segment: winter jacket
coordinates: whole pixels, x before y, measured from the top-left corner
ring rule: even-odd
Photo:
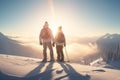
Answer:
[[[53,41],[54,43],[54,39],[51,29],[47,27],[46,29],[48,30],[49,34],[49,38],[45,39],[41,36],[44,36],[42,35],[44,32],[45,27],[44,26],[40,33],[39,37],[39,41],[43,43],[48,42],[49,42]]]
[[[66,41],[64,33],[62,31],[58,31],[57,35],[55,37],[55,41],[56,45],[62,45],[60,46],[64,45],[65,46],[66,45]],[[62,34],[62,37],[59,37],[59,34]],[[63,41],[59,42],[59,39]]]

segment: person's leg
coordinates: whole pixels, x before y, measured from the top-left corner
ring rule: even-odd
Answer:
[[[50,61],[54,61],[54,57],[53,50],[51,42],[48,42],[47,44],[50,51]]]
[[[59,60],[64,61],[64,55],[63,50],[63,46],[60,46],[60,57],[61,59]]]
[[[60,61],[60,50],[59,46],[56,45],[57,57],[57,61]]]
[[[47,44],[45,43],[43,43],[43,61],[47,61],[47,52],[46,54],[47,48]]]

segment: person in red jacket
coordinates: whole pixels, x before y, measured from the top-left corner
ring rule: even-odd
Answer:
[[[49,48],[50,52],[50,61],[54,61],[54,57],[52,45],[52,42],[54,42],[54,38],[51,30],[49,27],[49,25],[47,21],[46,21],[40,33],[39,38],[40,45],[43,45],[43,60],[41,61],[46,62],[47,60],[47,46]]]

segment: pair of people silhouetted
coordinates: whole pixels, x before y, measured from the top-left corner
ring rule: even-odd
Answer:
[[[53,50],[54,45],[56,45],[57,57],[57,61],[64,61],[63,46],[66,46],[66,42],[64,34],[62,30],[62,26],[58,27],[58,31],[54,39],[51,29],[50,30],[49,25],[47,21],[46,21],[44,25],[42,30],[41,30],[39,38],[40,44],[41,45],[43,45],[43,60],[41,61],[46,62],[47,60],[47,46],[49,48],[50,52],[50,61],[55,61],[54,57]]]

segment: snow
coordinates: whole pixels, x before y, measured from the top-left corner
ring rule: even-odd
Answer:
[[[107,34],[99,38],[96,42],[100,53],[102,58],[104,58],[102,59],[108,63],[112,61],[115,61],[120,60],[120,34]]]
[[[24,42],[20,40],[13,39],[1,33],[0,34],[0,53],[3,54],[17,55],[22,56],[32,57],[39,58],[41,57],[41,51],[42,51],[40,46],[34,45],[37,43],[32,44],[34,43],[30,42],[31,44],[26,43],[28,42]]]
[[[106,63],[105,60],[104,62],[102,58],[98,58],[100,59],[95,60],[89,64],[92,66],[101,67],[113,69],[117,69],[120,70],[120,60],[114,61],[110,61],[112,62]]]
[[[53,62],[46,62],[48,63],[39,62],[42,60],[33,58],[9,55],[0,54],[0,80],[120,80],[120,70],[109,69],[105,68],[89,66],[79,64],[75,63],[71,63]]]

